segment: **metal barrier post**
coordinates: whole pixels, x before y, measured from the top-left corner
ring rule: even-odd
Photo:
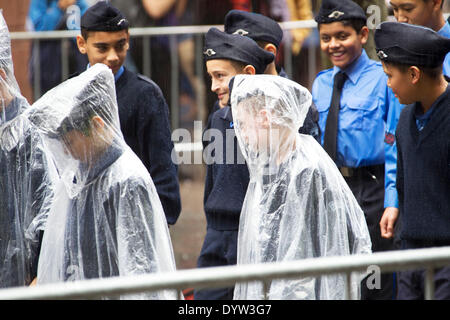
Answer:
[[[150,36],[142,36],[143,44],[143,74],[149,78],[151,78],[151,51]]]
[[[171,113],[171,128],[179,128],[179,71],[178,50],[178,46],[177,35],[170,35],[169,38],[170,47],[171,69],[171,109],[170,107]]]
[[[425,300],[433,300],[434,298],[435,289],[434,278],[434,271],[433,267],[429,267],[425,272],[426,272],[425,283]]]
[[[64,38],[65,39],[61,39],[61,82],[65,81],[68,78],[69,74],[69,51],[70,45],[69,41],[71,41],[71,40]]]
[[[34,100],[36,100],[40,97],[41,93],[41,81],[40,56],[40,40],[38,39],[34,39],[33,42],[33,48],[34,60],[33,58],[34,71],[33,90]]]

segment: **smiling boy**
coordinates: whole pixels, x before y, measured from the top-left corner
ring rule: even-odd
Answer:
[[[334,67],[319,73],[313,84],[312,90],[313,100],[319,111],[319,124],[322,134],[321,141],[326,151],[335,162],[355,196],[364,212],[370,233],[374,252],[394,249],[393,239],[381,239],[379,222],[385,207],[392,206],[391,201],[396,188],[385,189],[385,159],[392,151],[385,147],[383,142],[385,137],[385,123],[391,108],[399,108],[399,103],[385,83],[386,78],[380,63],[369,59],[362,46],[367,42],[369,30],[366,25],[366,16],[361,7],[349,0],[324,0],[318,14],[315,19],[318,24],[321,50],[329,57]],[[382,274],[381,289],[368,290],[366,286],[362,285],[362,299],[391,299],[393,295],[393,274]]]
[[[152,80],[128,70],[123,66],[129,47],[129,22],[121,12],[106,1],[100,1],[88,9],[81,19],[81,35],[77,35],[77,44],[80,52],[87,55],[90,67],[98,63],[106,64],[114,73],[117,99],[119,110],[120,127],[126,142],[142,161],[149,172],[155,184],[165,212],[167,220],[170,225],[175,224],[181,211],[181,206],[177,170],[177,166],[172,162],[171,155],[173,144],[171,137],[168,107],[160,89]]]

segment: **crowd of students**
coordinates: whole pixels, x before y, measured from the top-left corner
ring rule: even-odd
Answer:
[[[381,62],[371,60],[363,48],[368,38],[367,16],[360,6],[349,0],[324,0],[316,17],[322,50],[329,58],[334,67],[319,72],[310,91],[292,80],[274,63],[283,34],[277,22],[261,14],[232,9],[225,17],[224,32],[212,27],[206,34],[203,55],[217,101],[208,121],[207,129],[217,129],[225,136],[229,130],[235,133],[233,149],[224,147],[207,166],[204,199],[207,231],[198,260],[198,268],[229,265],[289,261],[316,257],[364,254],[380,251],[450,245],[450,98],[446,74],[450,42],[444,32],[450,28],[442,15],[442,0],[391,0],[397,22],[382,22],[375,31],[376,53]],[[53,88],[30,106],[22,96],[14,77],[9,32],[3,17],[0,22],[0,160],[0,287],[35,285],[46,283],[161,272],[174,272],[176,268],[168,226],[176,222],[181,209],[176,165],[170,159],[172,148],[167,104],[160,88],[151,80],[123,67],[129,45],[128,19],[108,2],[100,1],[86,10],[81,19],[81,33],[77,38],[78,51],[87,57],[88,68]],[[268,299],[343,299],[348,296],[364,299],[423,299],[424,271],[415,270],[395,273],[382,273],[380,287],[371,288],[362,277],[354,279],[347,294],[345,277],[337,275],[272,281],[267,288]],[[195,290],[195,299],[262,299],[265,295],[261,284],[240,282],[235,287]],[[450,299],[450,267],[435,270],[436,299]],[[164,290],[155,293],[111,298],[175,299],[176,293]],[[203,140],[205,148],[215,140],[205,129]],[[422,26],[414,25],[416,16],[422,17]],[[236,160],[243,155],[245,164]],[[230,163],[228,152],[234,152]]]

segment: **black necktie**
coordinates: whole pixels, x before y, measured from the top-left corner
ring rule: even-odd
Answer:
[[[347,78],[346,74],[340,70],[335,76],[334,79],[332,98],[326,122],[324,137],[324,148],[332,159],[335,161],[336,160],[337,140],[338,118],[340,107],[340,102],[341,94],[344,83]]]

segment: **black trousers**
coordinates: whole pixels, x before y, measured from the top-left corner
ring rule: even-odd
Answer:
[[[380,220],[384,211],[384,164],[375,166],[361,167],[351,170],[350,175],[344,177],[358,202],[364,212],[372,243],[372,251],[376,252],[396,249],[393,239],[382,239],[379,224]],[[386,300],[395,299],[396,295],[395,273],[384,273],[381,269],[380,284],[379,288],[373,288],[373,283],[368,284],[368,280],[374,277],[370,275],[361,281],[361,300]]]
[[[425,270],[406,270],[398,273],[398,289],[397,300],[424,300],[425,284],[425,279],[426,275]],[[434,299],[439,300],[450,300],[450,267],[446,267],[442,268],[434,269],[434,284],[435,288],[434,295]],[[450,246],[450,241],[421,241],[401,240],[402,250],[435,247],[446,246]]]
[[[207,228],[207,232],[205,238],[197,264],[197,268],[224,266],[237,264],[237,248],[238,230],[222,231],[216,230],[212,228]],[[194,300],[232,300],[234,292],[234,285],[233,287],[223,288],[207,288],[198,290],[194,290]]]

